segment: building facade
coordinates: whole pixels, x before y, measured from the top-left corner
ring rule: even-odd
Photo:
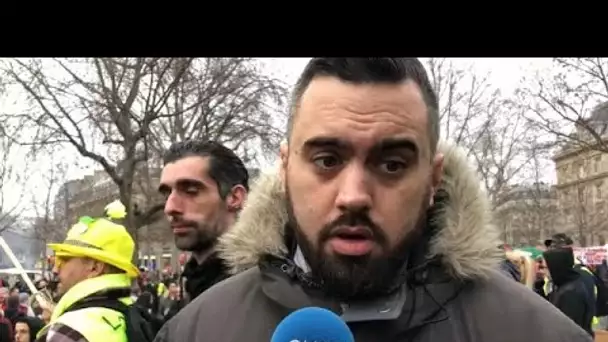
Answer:
[[[553,158],[555,165],[557,177],[556,188],[559,212],[562,217],[562,224],[558,229],[572,236],[575,241],[582,246],[603,245],[608,242],[608,119],[608,102],[596,108],[588,120],[577,124],[576,130],[571,137],[572,141],[564,146]],[[588,127],[592,127],[595,132],[595,136],[589,133]],[[599,143],[599,137],[603,138],[603,143]]]
[[[504,242],[510,245],[519,247],[524,246],[534,246],[539,244],[555,232],[555,228],[559,221],[559,216],[555,214],[557,207],[556,193],[554,188],[547,184],[543,183],[537,183],[529,185],[518,185],[509,187],[498,196],[494,214],[496,226],[501,230]]]
[[[21,264],[26,269],[34,269],[41,257],[44,249],[43,244],[38,238],[34,226],[34,220],[30,218],[24,217],[15,218],[7,215],[0,218],[0,227],[4,228],[0,234],[3,238]],[[14,267],[12,262],[8,256],[0,248],[0,269],[10,268]]]

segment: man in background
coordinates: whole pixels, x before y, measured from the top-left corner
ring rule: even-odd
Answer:
[[[180,282],[184,288],[182,292],[183,304],[190,301],[215,284],[228,276],[224,263],[216,254],[215,247],[219,237],[233,225],[246,197],[249,178],[248,172],[240,158],[231,150],[216,142],[206,141],[190,140],[173,144],[164,156],[164,167],[161,175],[159,191],[166,199],[164,211],[170,223],[177,248],[192,253],[191,258],[185,265]]]
[[[139,275],[139,271],[132,263],[135,244],[125,227],[110,220],[114,218],[121,218],[125,216],[113,217],[108,212],[108,218],[99,218],[83,217],[69,230],[63,243],[47,245],[55,251],[54,272],[58,275],[59,281],[57,289],[60,299],[54,308],[49,324],[39,334],[37,342],[84,342],[99,341],[102,335],[105,342],[116,342],[127,340],[127,318],[119,311],[104,307],[101,302],[120,302],[126,305],[131,305],[129,297],[133,280]]]
[[[595,301],[593,296],[589,296],[587,287],[583,279],[583,274],[574,269],[574,256],[571,247],[558,247],[549,249],[543,254],[548,270],[548,274],[554,286],[554,290],[548,294],[548,300],[558,308],[563,313],[593,337],[592,322],[595,311]]]
[[[598,287],[603,285],[596,281],[596,277],[594,273],[576,257],[574,257],[574,262],[573,266],[574,270],[580,274],[580,278],[584,285],[587,293],[591,300],[595,303],[598,301]],[[552,236],[552,238],[545,240],[544,243],[548,250],[566,248],[572,249],[574,242],[570,237],[563,233],[557,233]],[[605,312],[603,304],[600,308],[597,304],[593,309],[593,316],[592,324],[596,325],[600,323],[599,317],[605,316],[603,312],[595,312],[599,309]]]

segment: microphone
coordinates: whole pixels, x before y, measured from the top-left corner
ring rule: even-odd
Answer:
[[[355,342],[354,336],[345,322],[339,316],[328,310],[317,307],[309,307],[297,310],[290,314],[279,323],[271,338],[271,342]]]

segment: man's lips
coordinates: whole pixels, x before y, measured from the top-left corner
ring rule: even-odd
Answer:
[[[371,252],[374,246],[374,236],[372,230],[366,227],[361,227],[355,226],[353,227],[340,227],[332,231],[331,236],[328,241],[328,243],[335,252],[339,254],[353,256],[360,256],[368,254]]]
[[[190,226],[183,226],[173,225],[175,226],[171,226],[173,233],[178,234],[188,233],[189,232],[193,230],[194,229]]]
[[[372,240],[374,237],[373,231],[369,228],[365,226],[342,226],[335,229],[331,231],[331,237],[336,237],[348,239],[365,239]]]

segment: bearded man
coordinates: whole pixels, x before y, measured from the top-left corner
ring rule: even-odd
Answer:
[[[226,265],[216,252],[216,247],[219,237],[233,225],[247,195],[249,174],[241,159],[231,150],[216,142],[210,141],[188,140],[172,144],[164,156],[164,165],[161,175],[158,191],[166,199],[164,212],[169,222],[178,249],[191,252],[192,256],[185,266],[181,276],[184,298],[173,311],[179,310],[184,304],[195,298],[213,285],[229,276]]]
[[[295,87],[286,145],[280,151],[280,174],[267,176],[254,185],[239,220],[221,239],[220,250],[236,275],[208,290],[166,325],[157,336],[156,342],[267,342],[282,319],[297,309],[314,306],[326,308],[341,316],[352,331],[357,342],[443,341],[492,342],[530,341],[591,341],[589,335],[533,292],[508,279],[497,270],[500,259],[498,232],[491,224],[490,207],[464,152],[439,143],[438,101],[422,64],[415,58],[314,58],[308,64]]]

